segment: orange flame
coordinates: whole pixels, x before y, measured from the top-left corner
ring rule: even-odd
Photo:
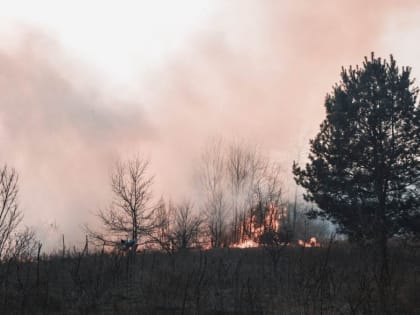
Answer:
[[[302,240],[298,240],[298,245],[302,247],[320,247],[320,244],[315,237],[311,237],[309,241],[310,242],[306,242]]]
[[[246,240],[243,242],[237,243],[230,246],[230,247],[235,248],[252,248],[259,247],[259,243],[256,242],[252,240]]]
[[[264,210],[265,214],[263,218],[261,216],[262,213],[254,209],[250,211],[245,219],[239,228],[240,241],[236,243],[227,246],[231,248],[255,248],[265,246],[261,242],[261,237],[266,233],[272,233],[270,232],[278,233],[281,227],[281,223],[287,216],[287,208],[280,208],[270,203]],[[320,244],[315,237],[311,237],[308,241],[302,240],[298,240],[295,246],[308,247],[320,247]],[[202,249],[207,250],[212,248],[211,244],[209,243],[201,246]],[[286,246],[294,246],[288,240],[283,243],[279,242],[278,244]]]
[[[252,248],[261,246],[259,242],[262,235],[267,231],[278,232],[280,227],[280,220],[286,217],[286,209],[281,209],[284,211],[280,211],[279,207],[269,204],[266,210],[265,216],[261,219],[255,211],[248,215],[244,223],[240,228],[241,241],[237,243],[230,245],[230,247],[235,248]]]

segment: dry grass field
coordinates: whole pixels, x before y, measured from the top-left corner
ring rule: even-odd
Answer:
[[[273,253],[263,248],[238,249],[224,248],[205,251],[187,250],[170,255],[159,252],[139,252],[135,255],[122,255],[102,253],[87,254],[75,252],[62,255],[44,256],[29,262],[5,261],[0,266],[0,302],[1,314],[304,314],[420,314],[419,290],[420,286],[420,250],[414,247],[392,246],[390,257],[390,280],[386,287],[387,305],[379,303],[378,291],[379,285],[375,270],[375,260],[369,249],[360,249],[344,243],[333,243],[320,248],[289,247],[277,248],[278,261],[273,259]]]

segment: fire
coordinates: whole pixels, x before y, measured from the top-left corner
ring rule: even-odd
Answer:
[[[298,245],[302,247],[320,247],[320,244],[315,237],[311,237],[309,241],[310,242],[306,242],[302,240],[298,240]]]
[[[252,240],[246,240],[243,242],[237,243],[230,246],[230,247],[235,248],[252,248],[259,247],[260,244]]]
[[[244,216],[238,228],[237,233],[238,242],[225,245],[231,248],[253,248],[269,246],[290,246],[313,247],[320,247],[320,244],[315,237],[311,237],[309,241],[303,240],[299,240],[295,243],[292,243],[292,230],[286,225],[287,219],[287,209],[271,204],[267,204],[267,205],[252,209]],[[207,250],[212,248],[212,244],[208,243],[201,246],[202,249]]]
[[[253,248],[267,245],[262,239],[262,237],[267,236],[270,241],[270,237],[274,237],[272,244],[282,245],[292,245],[286,231],[282,235],[281,227],[281,223],[285,221],[287,214],[287,208],[280,208],[271,204],[269,204],[265,209],[265,216],[261,217],[262,212],[255,211],[250,213],[243,224],[240,229],[241,241],[229,246],[233,248]],[[320,247],[320,244],[315,237],[311,237],[309,241],[301,240],[297,240],[297,245],[303,247]]]
[[[273,204],[268,204],[264,209],[264,213],[255,209],[247,216],[243,223],[240,227],[239,236],[240,234],[241,241],[230,246],[234,248],[250,248],[259,247],[261,238],[264,234],[269,231],[275,233],[279,231],[280,227],[280,223],[286,216],[286,209],[284,208],[281,209]]]

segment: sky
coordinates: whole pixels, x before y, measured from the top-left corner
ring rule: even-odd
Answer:
[[[139,154],[150,159],[150,173],[155,175],[154,196],[177,199],[188,197],[192,190],[197,161],[205,145],[211,138],[238,139],[259,145],[267,154],[284,165],[286,186],[291,186],[290,168],[293,160],[304,160],[310,138],[315,135],[324,116],[323,100],[339,77],[341,67],[359,64],[372,52],[386,58],[392,53],[400,66],[412,66],[414,77],[420,77],[420,18],[420,6],[414,1],[265,0],[96,1],[6,1],[0,0],[0,161],[14,167],[20,175],[20,206],[25,214],[24,224],[35,228],[44,242],[54,240],[57,235],[65,234],[68,242],[76,244],[84,239],[82,225],[95,223],[94,211],[110,203],[109,175],[115,162]]]

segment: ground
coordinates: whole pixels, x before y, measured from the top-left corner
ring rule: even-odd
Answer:
[[[418,296],[420,285],[420,248],[393,245],[390,252],[390,281],[386,288],[386,305],[381,304],[372,251],[337,242],[318,248],[288,247],[267,249],[261,248],[240,249],[188,250],[169,255],[161,252],[143,252],[126,256],[102,253],[86,254],[74,252],[65,255],[45,256],[38,261],[19,262],[11,260],[0,264],[1,314],[384,314],[420,314],[420,303]]]

